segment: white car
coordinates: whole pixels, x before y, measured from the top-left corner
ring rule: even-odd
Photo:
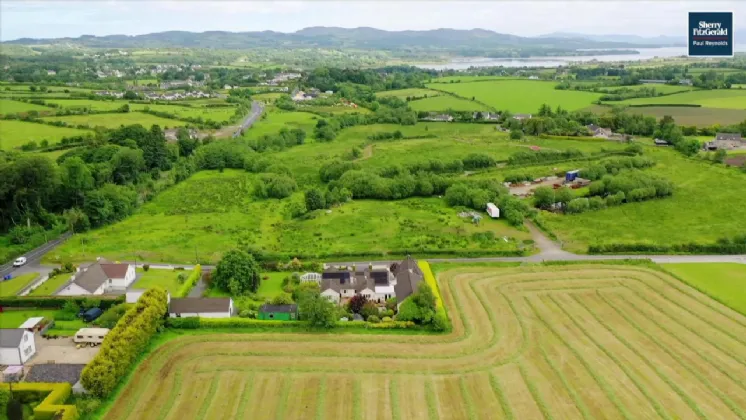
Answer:
[[[20,257],[16,259],[13,264],[14,267],[19,267],[25,264],[26,264],[27,260],[26,257]]]

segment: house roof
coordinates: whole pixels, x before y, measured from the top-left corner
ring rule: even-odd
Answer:
[[[86,270],[76,276],[72,282],[90,292],[94,292],[110,278],[107,275],[104,271],[100,263],[95,263],[87,268]]]
[[[206,298],[189,297],[185,298],[172,298],[169,305],[169,313],[200,313],[223,312],[229,311],[231,302],[231,298]]]
[[[277,305],[265,304],[260,307],[260,312],[284,313],[293,313],[297,312],[297,305],[295,304]]]
[[[424,276],[416,261],[409,256],[400,263],[399,263],[394,272],[397,279],[397,283],[394,288],[396,293],[397,301],[400,303],[417,290],[419,283],[423,280]]]
[[[44,318],[42,317],[33,317],[28,319],[17,328],[24,329],[33,328],[41,322],[42,322]]]
[[[105,274],[110,278],[116,279],[125,277],[129,268],[129,264],[102,263],[101,266]]]
[[[26,330],[18,328],[8,329],[4,328],[0,330],[0,348],[17,348],[20,344],[24,334]]]
[[[742,140],[741,135],[737,133],[717,133],[716,136],[716,140],[738,140],[738,141]]]

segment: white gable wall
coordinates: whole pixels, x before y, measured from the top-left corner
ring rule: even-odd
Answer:
[[[92,293],[74,283],[70,283],[56,295],[63,296],[75,296],[96,295],[100,295],[104,293],[105,284],[101,285],[97,290]]]
[[[135,269],[133,265],[129,265],[126,273],[124,278],[110,278],[106,285],[110,288],[121,289],[125,289],[131,285],[134,281],[136,276]]]
[[[331,289],[327,289],[321,292],[321,296],[325,297],[331,301],[338,304],[340,301],[340,294],[337,292]]]
[[[12,348],[4,348],[0,349],[0,364],[5,365],[20,365],[26,362],[34,355],[36,351],[33,332],[25,331],[22,340],[18,347]]]

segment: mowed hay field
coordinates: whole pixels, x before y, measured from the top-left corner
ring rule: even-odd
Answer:
[[[738,109],[742,110],[746,109],[746,90],[740,89],[722,89],[720,90],[705,90],[680,93],[664,96],[645,98],[635,98],[623,101],[610,103],[617,105],[629,105],[652,104],[664,105],[669,104],[689,104],[700,105],[704,107]]]
[[[533,419],[540,418],[631,419],[654,418],[742,418],[746,409],[746,318],[662,272],[631,266],[580,265],[558,267],[532,266],[501,268],[488,266],[443,268],[438,277],[442,296],[453,324],[453,331],[444,335],[265,333],[243,334],[217,333],[175,334],[144,358],[103,416],[108,419],[250,418],[255,419]]]
[[[454,93],[464,98],[473,98],[499,110],[507,110],[514,113],[536,113],[542,104],[548,104],[555,108],[559,106],[567,110],[577,110],[589,106],[602,95],[597,93],[554,89],[556,83],[552,82],[521,80],[498,80],[492,81],[469,82],[465,83],[429,84],[431,88]]]
[[[0,150],[7,150],[19,147],[34,140],[38,143],[43,140],[48,140],[50,145],[54,144],[63,138],[92,134],[92,131],[80,129],[64,127],[59,127],[43,124],[12,120],[2,120],[0,123]]]

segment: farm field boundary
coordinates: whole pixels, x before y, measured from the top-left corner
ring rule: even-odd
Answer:
[[[662,272],[638,266],[591,265],[507,267],[479,266],[437,270],[440,292],[453,324],[452,332],[442,335],[369,335],[312,333],[186,334],[165,341],[147,355],[102,414],[106,419],[175,419],[203,412],[206,418],[422,418],[463,419],[560,417],[564,418],[651,417],[676,418],[743,418],[746,406],[746,317]]]

